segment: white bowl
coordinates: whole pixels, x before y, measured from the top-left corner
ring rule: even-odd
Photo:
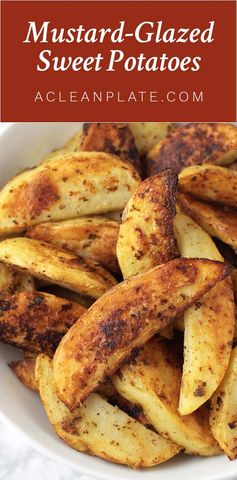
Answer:
[[[20,430],[34,447],[50,457],[69,466],[78,472],[104,479],[143,480],[175,480],[179,479],[186,480],[198,480],[202,479],[213,480],[237,479],[237,461],[231,462],[224,456],[206,458],[202,457],[193,457],[186,455],[176,457],[162,465],[143,471],[134,471],[125,467],[106,462],[97,458],[82,454],[70,448],[56,436],[47,418],[38,396],[22,385],[9,368],[7,364],[18,357],[17,350],[12,347],[0,344],[0,375],[1,381],[0,414],[5,421],[9,422]],[[9,178],[25,167],[37,164],[46,153],[61,145],[75,132],[80,128],[81,123],[50,123],[44,124],[10,124],[3,128],[0,134],[0,160],[1,184],[5,183]]]

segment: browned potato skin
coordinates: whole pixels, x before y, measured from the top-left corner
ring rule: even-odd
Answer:
[[[68,251],[57,248],[45,242],[24,237],[15,237],[0,242],[0,256],[1,260],[20,269],[31,273],[34,277],[54,283],[91,298],[98,298],[110,288],[117,283],[113,276],[108,272],[98,263],[90,259],[84,259]]]
[[[175,129],[163,140],[150,150],[146,160],[148,176],[154,175],[167,168],[172,168],[178,173],[184,168],[191,165],[197,165],[207,163],[221,164],[230,162],[237,158],[237,128],[229,124],[222,124],[200,123],[194,124],[192,123],[185,126]]]
[[[128,203],[123,215],[119,231],[117,247],[117,256],[124,279],[128,278],[148,270],[153,267],[171,260],[178,256],[178,252],[173,230],[173,218],[175,214],[175,210],[177,179],[177,175],[171,170],[167,170],[158,175],[147,179],[140,184]],[[160,334],[167,338],[172,338],[173,328],[171,325],[164,329],[160,330]]]
[[[109,382],[106,384],[101,386],[97,391],[101,396],[106,398],[112,405],[117,406],[126,413],[130,416],[138,421],[148,428],[153,428],[152,426],[140,407],[128,401],[117,392],[111,382]],[[10,362],[9,366],[16,375],[21,382],[27,387],[32,390],[38,392],[39,387],[35,375],[36,356],[33,354],[29,354],[32,356],[28,356],[29,352],[27,352],[27,356],[20,360]]]
[[[182,171],[179,177],[179,188],[181,192],[190,194],[204,201],[219,204],[223,207],[224,206],[236,209],[237,207],[237,172],[226,168],[214,165],[210,165],[206,165],[190,167]]]
[[[83,131],[81,140],[81,144],[78,145],[78,150],[83,151],[100,151],[117,155],[119,157],[124,160],[128,161],[133,164],[137,171],[141,172],[141,167],[139,155],[133,135],[128,125],[121,123],[85,123],[83,126]]]
[[[178,256],[176,243],[173,231],[173,218],[175,214],[177,175],[171,170],[167,170],[158,175],[147,179],[141,183],[129,201],[125,209],[119,231],[117,247],[117,256],[124,279],[128,278],[163,263],[171,260]]]
[[[36,357],[31,357],[33,358],[23,358],[22,360],[9,362],[9,365],[12,370],[23,384],[30,389],[37,392],[39,388],[38,383],[35,377],[35,369]]]
[[[192,218],[195,221],[210,235],[218,238],[223,242],[229,244],[233,249],[237,249],[237,212],[233,210],[229,210],[202,202],[187,194],[179,193],[178,196],[178,203],[182,211]]]
[[[77,255],[86,258],[90,258],[98,262],[108,270],[115,273],[119,272],[119,268],[116,253],[116,249],[119,227],[118,223],[103,217],[86,217],[58,222],[43,223],[35,226],[28,230],[26,235],[31,238],[44,241],[61,248],[71,251]]]
[[[69,408],[74,409],[93,391],[119,368],[122,362],[137,352],[140,347],[162,328],[167,326],[175,316],[179,315],[190,306],[219,281],[226,277],[230,270],[229,266],[208,260],[188,259],[178,259],[154,268],[146,272],[121,283],[109,291],[93,304],[80,321],[75,324],[63,338],[54,356],[54,376],[59,397]]]
[[[61,158],[57,156],[50,161],[23,172],[16,176],[4,186],[0,192],[0,236],[21,232],[34,225],[47,221],[59,221],[89,215],[99,214],[124,209],[125,205],[140,181],[140,177],[132,165],[113,155],[102,152],[71,152]]]
[[[0,304],[0,341],[11,344],[33,353],[39,353],[44,352],[51,356],[54,352],[62,337],[68,330],[82,315],[86,310],[83,306],[55,296],[40,292],[23,292],[13,295],[1,295]]]

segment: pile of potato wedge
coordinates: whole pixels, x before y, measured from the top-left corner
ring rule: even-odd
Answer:
[[[171,123],[150,123],[118,124],[88,123],[65,145],[49,154],[38,167],[21,172],[0,190],[0,340],[20,349],[22,358],[9,364],[12,370],[23,384],[39,394],[49,420],[58,436],[74,449],[134,468],[152,467],[168,460],[179,453],[206,456],[225,454],[233,461],[237,455],[237,321],[237,128],[229,124],[191,124],[177,127]]]

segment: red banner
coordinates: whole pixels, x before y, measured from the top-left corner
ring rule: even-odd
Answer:
[[[2,62],[1,117],[2,121],[149,121],[236,121],[236,1],[92,1],[4,1],[2,3]]]

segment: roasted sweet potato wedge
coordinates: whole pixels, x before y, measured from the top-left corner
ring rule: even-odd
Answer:
[[[82,315],[86,310],[82,305],[48,294],[40,292],[22,292],[14,295],[1,295],[0,304],[0,340],[34,353],[39,353],[43,352],[52,355],[62,337],[67,331]]]
[[[35,377],[35,370],[36,358],[33,357],[29,358],[23,358],[22,360],[14,361],[10,362],[9,366],[23,384],[30,389],[37,392],[39,388],[38,383]]]
[[[178,203],[182,211],[190,217],[196,222],[210,235],[217,238],[231,246],[233,249],[237,249],[237,211],[233,210],[229,210],[202,202],[187,194],[179,193],[178,196]]]
[[[96,262],[88,259],[85,260],[68,251],[56,248],[51,245],[41,241],[27,238],[20,237],[5,240],[0,243],[0,260],[6,263],[28,272],[37,278],[54,283],[86,296],[97,298],[117,283],[113,276]]]
[[[147,152],[162,139],[166,136],[167,132],[171,130],[171,124],[164,122],[137,122],[126,124],[86,124],[83,130],[78,132],[64,145],[60,148],[55,150],[45,157],[44,161],[50,161],[53,157],[66,154],[69,152],[77,152],[82,150],[87,151],[102,151],[110,153],[115,153],[122,158],[129,161],[136,159],[137,167],[139,168],[138,154],[142,156]],[[88,128],[89,138],[86,131]],[[103,138],[103,130],[105,135]],[[136,152],[136,147],[138,152]]]
[[[79,150],[89,152],[89,151],[102,152],[106,152],[117,156],[133,164],[137,171],[141,171],[140,159],[133,135],[128,125],[123,123],[85,123],[83,126],[83,131]]]
[[[230,270],[229,266],[208,260],[190,259],[180,259],[171,261],[121,283],[109,291],[95,303],[91,307],[63,338],[54,356],[54,375],[59,397],[70,408],[76,408],[102,382],[119,368],[122,362],[133,354],[157,332],[168,325],[174,317],[180,314],[195,302],[212,287],[227,276]]]
[[[117,211],[124,208],[128,200],[140,182],[140,178],[132,165],[115,156],[100,152],[84,152],[80,153],[70,153],[62,158],[58,157],[35,168],[25,171],[14,178],[4,186],[0,193],[0,235],[23,231],[32,225],[53,220],[58,221],[92,214],[103,213],[110,211]]]
[[[182,380],[180,394],[179,411],[183,416],[192,413],[209,399],[221,383],[227,368],[230,356],[234,332],[235,318],[233,287],[231,278],[228,277],[218,284],[202,297],[198,304],[185,311],[184,316],[184,358]],[[182,256],[187,257],[207,258],[221,261],[222,258],[210,236],[188,216],[177,214],[174,221],[174,229],[179,249]]]
[[[128,278],[148,270],[153,267],[171,260],[177,256],[177,250],[175,238],[173,232],[173,219],[175,210],[177,175],[170,170],[166,170],[159,175],[147,179],[140,184],[128,203],[123,214],[122,223],[120,226],[117,247],[117,255],[119,263],[124,279]]]
[[[237,208],[237,172],[223,167],[211,165],[204,165],[200,166],[189,167],[182,171],[179,176],[179,188],[183,193],[187,193],[207,202],[213,202],[232,208]]]
[[[117,246],[117,256],[124,279],[146,271],[153,267],[171,260],[177,257],[177,249],[176,242],[173,231],[173,219],[175,212],[175,207],[177,176],[172,170],[167,170],[158,175],[147,179],[143,182],[139,186],[128,203],[123,215],[119,231]],[[164,329],[160,330],[160,334],[166,338],[172,338],[173,330],[171,325]]]
[[[128,401],[118,393],[111,382],[108,382],[105,386],[103,384],[97,393],[108,401],[112,405],[116,406],[143,425],[148,428],[153,429],[153,428],[147,417],[143,414],[142,408]],[[16,375],[21,382],[27,387],[34,391],[39,392],[39,387],[38,382],[35,375],[36,355],[28,356],[29,352],[27,352],[27,356],[20,360],[10,362],[9,366]]]
[[[171,124],[166,122],[136,122],[134,123],[129,123],[130,130],[132,131],[138,151],[141,156],[145,154],[154,146],[161,140],[165,137],[171,128]]]
[[[145,345],[137,357],[135,361],[125,365],[113,378],[113,383],[118,392],[129,401],[141,406],[145,414],[157,432],[181,446],[187,453],[210,456],[221,452],[212,436],[209,425],[209,414],[208,409],[204,408],[190,415],[181,416],[178,411],[180,385],[182,373],[181,368],[177,360],[173,354],[170,346],[159,339],[154,338]]]
[[[237,346],[232,351],[229,365],[223,381],[213,396],[211,403],[210,423],[212,432],[215,438],[228,457],[232,460],[237,458],[237,383]]]
[[[233,162],[237,157],[237,128],[229,124],[192,123],[176,129],[175,129],[165,138],[154,147],[148,154],[146,162],[148,176],[154,175],[163,170],[168,168],[172,168],[178,173],[184,168],[191,165],[197,165],[205,163],[211,163],[223,165]]]
[[[180,447],[147,428],[129,416],[117,407],[113,406],[98,394],[91,394],[81,407],[72,412],[58,399],[53,376],[53,372],[51,360],[46,355],[41,355],[37,357],[36,370],[36,378],[39,383],[39,388],[41,399],[51,424],[58,435],[62,439],[71,447],[82,452],[86,452],[112,462],[117,463],[124,464],[134,468],[142,468],[149,467],[164,462],[176,454],[180,451]]]
[[[119,268],[116,255],[116,246],[118,237],[119,225],[118,223],[99,216],[93,217],[82,217],[77,219],[67,220],[60,222],[43,223],[35,226],[27,231],[27,237],[44,241],[61,248],[71,251],[77,255],[86,258],[90,258],[98,262],[108,270],[114,272],[118,272]]]

